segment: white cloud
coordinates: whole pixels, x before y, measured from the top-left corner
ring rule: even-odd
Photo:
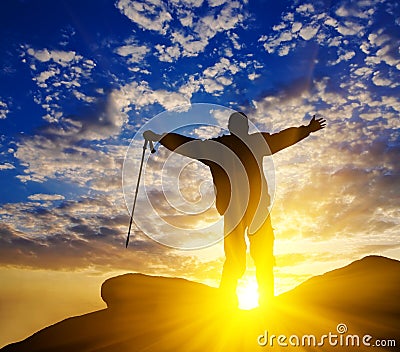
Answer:
[[[193,14],[189,12],[186,12],[185,15],[180,17],[179,20],[184,27],[191,27],[193,24]]]
[[[66,198],[62,195],[56,194],[33,194],[29,196],[28,195],[28,199],[36,201],[52,201],[63,200]]]
[[[375,74],[373,78],[373,84],[380,86],[386,86],[395,87],[399,85],[395,78],[398,74],[398,70],[400,69],[400,57],[398,49],[398,39],[395,35],[386,33],[381,29],[368,35],[368,40],[364,40],[360,47],[363,52],[367,55],[364,60],[367,66],[375,68]]]
[[[372,74],[373,72],[373,70],[371,68],[367,67],[360,67],[362,68],[358,68],[353,72],[358,76],[368,76]]]
[[[97,100],[94,97],[88,96],[80,91],[74,90],[72,92],[75,97],[79,100],[89,103],[93,103]]]
[[[179,106],[186,105],[190,102],[186,97],[181,94],[177,92],[172,92],[164,90],[156,90],[151,93],[150,96],[153,101],[158,103],[166,109],[169,110]]]
[[[282,18],[284,20],[282,21],[289,22],[293,22],[294,20],[294,13],[289,12],[285,14],[284,14]],[[285,28],[287,24],[286,25],[285,23],[283,28]]]
[[[311,4],[302,4],[296,8],[296,12],[303,13],[308,13],[306,12],[313,13],[315,11],[314,8],[315,7]]]
[[[64,129],[48,128],[43,135],[35,135],[29,138],[25,138],[18,143],[16,151],[14,155],[25,169],[23,174],[16,176],[23,182],[31,181],[38,182],[43,182],[49,179],[56,179],[62,182],[71,182],[77,187],[86,187],[95,181],[115,178],[119,175],[121,166],[120,161],[124,158],[125,147],[120,149],[111,146],[105,147],[101,145],[87,146],[80,146],[79,143],[80,138],[104,138],[107,130],[111,133],[115,128],[102,127],[98,128],[88,128],[88,123],[84,124],[78,121],[69,121],[69,125],[68,130]],[[106,190],[112,190],[120,187],[118,183],[115,184],[109,181]],[[68,126],[66,121],[64,126]]]
[[[336,36],[338,37],[329,38],[327,41],[329,47],[337,47],[341,46],[342,42],[342,37],[340,36]]]
[[[158,58],[160,61],[169,62],[173,62],[180,57],[181,53],[179,46],[177,45],[167,47],[164,45],[156,44],[155,48],[158,52]]]
[[[158,49],[160,60],[170,62],[177,58],[184,56],[188,57],[195,56],[204,51],[209,42],[217,33],[230,31],[240,24],[244,18],[241,9],[242,5],[237,1],[210,1],[211,10],[201,17],[193,12],[193,7],[198,7],[202,5],[203,1],[171,1],[167,7],[164,2],[156,0],[149,0],[139,3],[135,1],[123,0],[119,0],[116,5],[120,11],[143,29],[152,30],[168,37],[173,45],[159,44]],[[170,27],[170,22],[174,16],[180,21],[181,26]],[[240,48],[240,45],[233,40],[234,33],[228,33],[236,48]]]
[[[87,59],[73,51],[65,51],[42,49],[37,50],[30,47],[25,47],[26,52],[29,56],[30,66],[34,74],[33,80],[42,91],[36,95],[34,99],[37,104],[42,106],[45,111],[43,118],[49,122],[59,122],[63,115],[61,108],[60,99],[68,94],[80,100],[93,103],[94,99],[81,91],[82,87],[82,83],[89,79],[92,71],[96,66],[95,62],[91,59]]]
[[[233,81],[231,78],[226,78],[228,77],[220,76],[222,77],[217,77],[216,80],[220,83],[224,85],[224,86],[231,85]]]
[[[278,53],[279,56],[284,56],[288,55],[288,54],[290,50],[290,46],[283,46],[279,48]]]
[[[158,0],[154,1],[146,0],[139,2],[132,0],[117,0],[116,6],[120,11],[132,21],[144,29],[156,31],[162,34],[165,34],[168,27],[168,23],[173,19],[171,15],[166,8],[163,2]]]
[[[40,72],[34,79],[37,83],[39,87],[44,88],[48,87],[47,86],[46,81],[50,78],[60,74],[60,70],[61,69],[52,67],[49,70]]]
[[[243,69],[247,68],[248,63],[244,62],[240,62],[239,64],[232,62],[226,57],[222,57],[218,62],[211,66],[204,69],[202,77],[197,81],[204,87],[205,91],[209,93],[213,93],[218,92],[217,94],[218,96],[225,86],[231,85],[233,82],[232,75],[234,75]]]
[[[295,33],[299,31],[302,27],[302,23],[298,22],[294,22],[292,26],[292,30],[291,28],[292,33]]]
[[[173,44],[178,44],[183,48],[182,52],[183,56],[189,56],[187,57],[196,56],[203,51],[208,44],[207,38],[203,38],[197,39],[191,34],[187,35],[179,31],[174,31],[171,35],[171,40]]]
[[[186,96],[178,91],[178,92],[161,89],[157,90],[152,90],[147,82],[143,81],[139,83],[133,82],[123,86],[119,89],[113,91],[111,95],[117,110],[126,116],[126,113],[130,111],[133,104],[137,110],[145,106],[158,103],[167,110],[179,106],[187,104],[190,102],[190,96]]]
[[[325,18],[324,24],[328,26],[335,27],[337,26],[338,22],[337,20],[327,15]]]
[[[170,2],[172,2],[179,6],[179,5],[183,6],[187,8],[197,8],[203,5],[204,0],[173,0]]]
[[[396,54],[396,45],[395,43],[391,43],[391,45],[386,45],[378,50],[375,55],[383,62],[390,66],[398,66],[400,63],[400,57],[399,52]],[[395,55],[397,56],[396,58]]]
[[[272,218],[276,227],[277,247],[283,238],[303,237],[323,239],[336,238],[339,232],[343,235],[343,246],[348,246],[348,234],[370,234],[370,238],[383,238],[390,243],[395,243],[395,234],[399,223],[393,210],[398,208],[398,200],[393,201],[393,192],[398,193],[399,188],[393,189],[393,185],[398,179],[397,146],[392,146],[391,139],[396,138],[399,121],[396,113],[388,112],[400,108],[397,96],[387,97],[368,91],[368,87],[356,84],[363,80],[357,75],[346,76],[344,94],[334,89],[328,79],[316,82],[292,94],[290,90],[266,97],[256,102],[257,109],[253,112],[255,120],[267,131],[278,131],[291,126],[297,126],[305,123],[303,116],[315,110],[327,119],[327,128],[312,135],[294,146],[280,152],[273,158],[276,168],[279,196],[275,200]],[[330,191],[320,193],[329,178]],[[370,206],[375,209],[382,208],[376,216],[369,211]],[[382,213],[391,215],[382,222]],[[359,74],[368,74],[369,70],[359,70]],[[342,220],[335,230],[338,216]],[[315,216],[317,212],[324,215],[320,218]],[[309,207],[304,207],[304,201],[309,202]],[[297,189],[296,196],[293,195],[292,189]],[[313,226],[305,226],[309,222]],[[365,189],[369,190],[366,197]],[[310,221],[305,219],[310,216]]]
[[[372,78],[372,82],[377,86],[390,86],[392,85],[392,81],[389,79],[383,76],[381,72],[379,71],[376,72],[375,71]]]
[[[268,36],[266,35],[262,35],[258,40],[258,42],[265,42],[268,38]]]
[[[220,5],[224,4],[230,0],[208,0],[209,5],[212,7],[220,6]]]
[[[70,62],[75,61],[82,59],[83,56],[77,55],[75,51],[66,51],[52,50],[44,49],[36,50],[32,48],[28,48],[27,53],[32,56],[38,60],[42,62],[54,61],[62,66],[67,66]]]
[[[383,34],[383,30],[379,30],[375,33],[372,33],[368,35],[368,39],[370,44],[373,46],[381,46],[389,41],[390,41],[390,36]]]
[[[207,15],[199,19],[194,26],[193,31],[194,37],[193,35],[185,36],[175,34],[174,39],[181,44],[184,49],[184,53],[188,56],[197,55],[198,53],[203,51],[208,44],[210,39],[212,39],[218,32],[225,32],[235,28],[240,23],[243,21],[244,17],[240,10],[241,6],[239,2],[235,1],[231,1],[221,8],[218,14],[214,15]]]
[[[216,80],[210,78],[206,78],[201,81],[204,88],[207,93],[211,93],[220,92],[224,89],[224,86],[223,85],[218,83]]]
[[[230,60],[228,58],[222,57],[219,62],[218,62],[212,66],[209,67],[204,70],[203,74],[208,77],[215,77],[219,75],[221,75],[229,71],[237,72],[236,70],[236,66],[231,64]]]
[[[0,171],[3,170],[8,170],[15,169],[15,166],[7,162],[6,163],[0,164]]]
[[[262,75],[254,73],[250,73],[249,75],[248,73],[248,78],[253,81],[254,80],[260,77]]]
[[[277,24],[279,25],[275,25],[271,28],[275,31],[280,31],[286,28],[287,26],[287,24],[282,22],[283,23]]]
[[[315,26],[309,25],[311,26],[303,26],[300,31],[299,35],[305,40],[309,40],[313,38],[317,33],[320,27],[321,26]]]
[[[352,5],[347,4],[347,6],[341,5],[335,12],[336,15],[340,17],[354,17],[364,19],[366,19],[375,12],[373,8],[369,8],[370,4],[367,4],[368,8],[364,11],[363,11],[355,6],[350,6]]]
[[[5,119],[10,111],[8,107],[7,103],[1,100],[0,101],[0,120],[3,119]]]
[[[363,26],[360,24],[356,22],[352,21],[344,21],[343,23],[339,22],[336,28],[336,29],[340,34],[345,35],[360,35],[362,34]]]
[[[120,47],[116,49],[116,53],[122,56],[127,57],[128,57],[128,62],[131,63],[137,63],[141,61],[150,50],[146,45],[139,45],[129,44]]]
[[[268,38],[268,40],[264,43],[264,47],[269,53],[273,53],[283,42],[288,42],[292,40],[293,38],[293,34],[289,31],[285,31],[273,37]],[[287,49],[283,49],[284,52]]]
[[[381,113],[377,112],[372,112],[368,113],[362,113],[359,115],[363,120],[368,121],[372,121],[376,119],[376,118],[380,118],[382,116]]]
[[[326,8],[317,4],[308,3],[300,5],[292,5],[288,12],[282,14],[280,22],[273,25],[273,29],[276,33],[260,36],[259,41],[264,43],[263,46],[268,53],[275,53],[281,56],[287,55],[293,50],[301,44],[300,38],[306,41],[313,41],[322,46],[334,46],[338,47],[349,44],[349,37],[356,36],[358,41],[367,33],[367,29],[373,24],[375,9],[375,2],[370,4],[364,3],[359,3],[356,5],[343,5],[336,9],[336,14],[331,15]],[[292,38],[286,38],[284,34],[289,28]],[[339,35],[332,36],[332,26]],[[367,46],[364,42],[362,45],[362,50],[367,51]],[[400,67],[400,62],[394,65]],[[375,35],[371,39],[376,40]],[[340,60],[347,59],[345,57]]]
[[[201,84],[200,80],[196,79],[197,78],[193,75],[192,75],[190,76],[189,76],[186,82],[180,87],[178,91],[186,97],[190,97],[196,92],[200,89],[200,84]]]
[[[327,64],[331,65],[335,65],[343,61],[348,61],[352,59],[355,55],[355,52],[351,50],[347,51],[346,51],[340,55],[336,61],[332,61]]]

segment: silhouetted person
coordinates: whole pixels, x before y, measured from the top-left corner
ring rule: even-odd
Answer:
[[[271,155],[300,141],[310,134],[325,127],[325,120],[314,116],[307,126],[292,127],[275,134],[260,132],[249,134],[249,126],[247,116],[243,113],[235,112],[230,116],[228,126],[230,134],[206,140],[201,140],[174,133],[160,135],[150,131],[144,132],[144,138],[153,141],[157,141],[170,150],[198,160],[210,167],[216,194],[216,207],[219,213],[224,216],[224,248],[226,259],[224,264],[220,286],[224,293],[237,304],[236,289],[239,278],[244,274],[246,267],[246,244],[245,239],[246,229],[250,244],[250,253],[255,263],[260,305],[266,304],[274,295],[274,280],[273,275],[274,257],[273,253],[274,235],[269,214],[270,199],[267,184],[263,170],[263,156]]]

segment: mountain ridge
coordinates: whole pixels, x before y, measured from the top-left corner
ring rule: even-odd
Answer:
[[[218,289],[184,279],[140,274],[126,274],[108,279],[102,284],[101,295],[107,305],[106,309],[66,319],[39,331],[26,339],[9,345],[0,350],[5,352],[16,351],[128,351],[257,351],[263,348],[257,339],[267,332],[271,335],[313,334],[318,337],[328,332],[339,334],[336,330],[340,324],[346,326],[349,334],[372,335],[376,342],[380,339],[393,340],[398,344],[385,349],[395,351],[400,343],[400,306],[396,298],[400,292],[400,261],[380,256],[369,256],[353,262],[346,266],[309,279],[292,290],[276,297],[274,304],[267,310],[255,309],[251,311],[242,311],[228,307]],[[367,346],[346,346],[346,350],[365,350]],[[335,346],[327,345],[322,349],[336,351]],[[318,346],[306,346],[305,350],[317,350]],[[367,347],[377,350],[382,348]]]

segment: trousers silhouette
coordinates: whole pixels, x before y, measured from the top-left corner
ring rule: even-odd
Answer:
[[[243,275],[246,269],[246,252],[247,248],[245,238],[246,230],[249,241],[250,247],[250,254],[254,262],[256,269],[256,276],[258,284],[259,298],[260,306],[269,301],[274,295],[274,280],[273,269],[275,260],[273,255],[274,235],[271,223],[270,216],[268,216],[260,228],[253,234],[248,233],[249,224],[248,217],[245,216],[233,230],[231,231],[230,220],[225,217],[224,225],[225,237],[224,242],[225,262],[223,266],[222,276],[220,286],[232,300],[236,301],[236,289],[238,281]]]
[[[306,138],[309,134],[325,127],[325,120],[314,115],[308,125],[288,128],[276,133],[261,132],[249,133],[249,124],[247,116],[243,113],[235,112],[229,118],[228,127],[230,134],[206,140],[202,140],[174,133],[157,134],[151,131],[145,131],[144,136],[147,140],[158,141],[170,150],[202,162],[210,168],[216,194],[216,207],[219,213],[224,216],[224,249],[226,258],[224,263],[220,287],[227,296],[237,302],[236,289],[239,278],[244,274],[246,267],[246,243],[245,238],[246,232],[250,243],[250,253],[255,263],[259,294],[259,301],[261,305],[268,302],[274,295],[274,279],[273,275],[274,259],[273,253],[274,235],[269,213],[270,199],[267,182],[263,169],[263,158],[274,154]]]

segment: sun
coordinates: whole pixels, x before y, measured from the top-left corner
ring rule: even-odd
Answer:
[[[237,289],[237,294],[239,302],[239,308],[245,310],[249,310],[258,307],[258,300],[259,296],[258,291],[258,286],[256,280],[252,278],[246,278],[241,280],[240,279]]]

